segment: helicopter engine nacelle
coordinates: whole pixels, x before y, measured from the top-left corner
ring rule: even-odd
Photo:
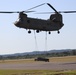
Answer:
[[[22,12],[21,13],[20,11],[19,16],[20,19],[27,18],[27,15]]]
[[[50,16],[50,20],[54,22],[61,22],[62,24],[62,15],[60,14],[53,14]]]
[[[56,26],[57,24],[59,30],[60,29],[62,28],[64,24],[63,25],[62,15],[58,13],[59,14],[52,14],[50,17],[50,21],[52,21]]]

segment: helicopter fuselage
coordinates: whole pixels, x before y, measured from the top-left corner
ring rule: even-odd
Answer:
[[[28,30],[32,29],[33,30],[44,31],[59,31],[63,26],[62,19],[62,15],[60,14],[54,14],[50,16],[50,19],[46,20],[34,18],[27,17],[27,15],[26,14],[22,14],[22,12],[19,16],[18,22],[17,20],[14,24],[16,24],[14,25],[20,28],[30,29]]]

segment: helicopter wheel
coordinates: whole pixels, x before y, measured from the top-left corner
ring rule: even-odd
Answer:
[[[56,32],[59,34],[60,32],[61,31]]]
[[[49,30],[49,34],[51,34],[51,32]]]
[[[39,30],[36,30],[37,33],[39,33]]]
[[[30,34],[31,32],[29,29],[28,33]]]

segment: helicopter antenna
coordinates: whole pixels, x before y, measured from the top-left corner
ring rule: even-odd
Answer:
[[[58,12],[51,4],[47,3],[48,6],[52,8],[55,12],[56,13],[58,14]]]

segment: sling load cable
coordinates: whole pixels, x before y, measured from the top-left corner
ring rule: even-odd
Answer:
[[[45,49],[47,52],[47,33],[46,31],[45,38]]]
[[[47,33],[46,31],[45,38],[45,49],[47,52]]]
[[[35,50],[38,51],[38,47],[36,35],[35,31],[34,29],[34,33],[35,43]]]

